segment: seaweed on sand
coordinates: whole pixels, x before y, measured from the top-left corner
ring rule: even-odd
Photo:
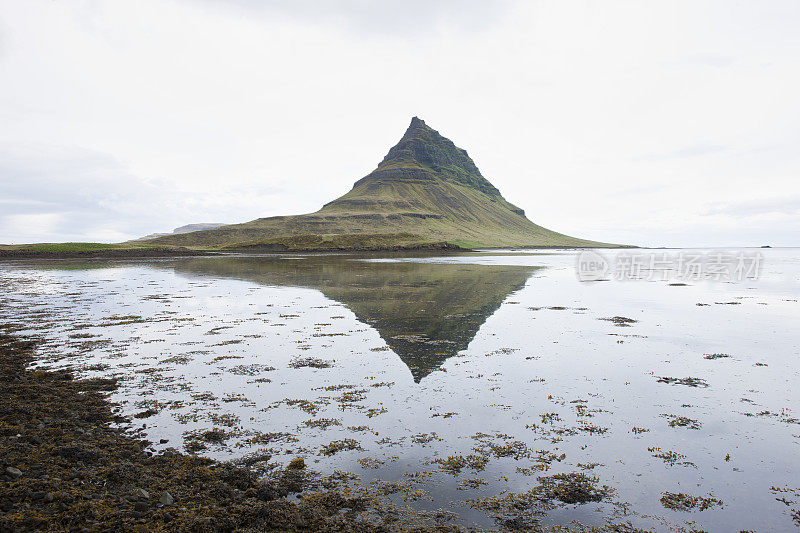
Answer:
[[[682,416],[670,414],[661,415],[670,419],[668,423],[670,427],[686,427],[696,430],[701,428],[701,423],[697,420]]]
[[[769,491],[775,494],[782,494],[780,496],[775,499],[790,508],[790,514],[796,525],[800,526],[800,488],[780,487],[772,486]]]
[[[612,489],[605,485],[598,485],[598,478],[579,472],[572,472],[538,477],[539,484],[526,492],[518,493],[509,493],[499,496],[466,501],[471,507],[484,510],[494,517],[497,523],[508,529],[517,530],[536,530],[538,517],[555,508],[558,501],[564,504],[579,504],[602,501],[612,494]]]
[[[710,496],[708,497],[694,496],[683,493],[677,493],[665,492],[660,499],[663,506],[668,509],[680,511],[694,511],[692,510],[702,511],[717,506],[722,506],[724,502]]]
[[[127,421],[115,415],[105,393],[116,388],[113,379],[76,380],[65,370],[46,371],[30,369],[35,343],[8,335],[0,324],[0,506],[0,531],[46,530],[123,531],[299,531],[375,532],[389,530],[399,517],[375,498],[348,495],[315,483],[312,474],[301,468],[274,471],[266,480],[252,470],[170,450],[155,455],[147,450],[150,443],[111,424]],[[420,518],[417,531],[455,531],[459,528],[447,525],[425,526]],[[287,500],[286,495],[303,491],[305,496],[300,502]],[[406,515],[403,520],[418,520],[414,515]]]
[[[616,316],[612,317],[607,317],[601,318],[598,320],[608,321],[619,327],[629,327],[633,324],[638,322],[637,320],[630,318],[622,316]]]
[[[606,486],[597,486],[598,478],[581,473],[572,472],[574,473],[565,473],[539,478],[541,485],[543,495],[550,500],[557,500],[569,504],[576,504],[600,501],[609,494],[610,489]]]
[[[289,364],[290,367],[295,369],[307,367],[320,369],[325,368],[329,368],[333,366],[333,362],[317,358],[311,357],[304,358],[299,358],[292,360]]]
[[[346,438],[341,440],[334,441],[322,446],[320,450],[320,454],[328,456],[336,454],[342,451],[363,450],[363,449],[359,443],[353,439]]]
[[[433,460],[432,463],[438,463],[442,471],[455,476],[459,474],[463,468],[468,467],[474,471],[483,471],[488,461],[488,457],[482,455],[470,454],[466,456],[458,455],[449,456],[445,459],[439,458]]]
[[[683,378],[665,377],[661,376],[657,381],[660,383],[674,384],[683,385],[691,387],[695,387],[706,388],[710,385],[702,378],[690,377]]]

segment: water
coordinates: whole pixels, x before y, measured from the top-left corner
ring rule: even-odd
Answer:
[[[491,527],[515,514],[482,499],[527,491],[541,483],[539,477],[579,471],[611,489],[600,502],[555,505],[540,517],[544,524],[627,522],[652,529],[794,530],[792,515],[800,506],[800,403],[795,389],[800,380],[800,249],[766,250],[760,279],[690,282],[685,286],[652,275],[626,281],[580,282],[576,276],[576,252],[486,252],[435,257],[283,256],[236,256],[130,261],[0,263],[0,320],[43,338],[38,365],[74,365],[84,376],[118,376],[122,386],[111,396],[155,447],[180,447],[222,460],[263,454],[283,464],[299,456],[321,473],[350,472],[398,504],[456,512],[463,523]],[[709,498],[709,509],[673,510],[661,503],[666,492]]]

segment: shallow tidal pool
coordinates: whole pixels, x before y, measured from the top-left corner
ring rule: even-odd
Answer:
[[[81,376],[117,377],[121,386],[111,397],[158,451],[170,447],[219,459],[245,460],[253,467],[302,457],[312,469],[411,508],[446,516],[465,525],[507,529],[577,523],[593,526],[614,523],[655,530],[790,531],[800,526],[800,249],[766,249],[758,276],[729,280],[685,280],[673,272],[636,271],[636,275],[582,282],[576,274],[579,251],[492,251],[436,256],[278,255],[201,257],[131,261],[53,261],[0,263],[0,321],[41,339],[39,366],[73,366]],[[608,260],[626,252],[602,251]]]

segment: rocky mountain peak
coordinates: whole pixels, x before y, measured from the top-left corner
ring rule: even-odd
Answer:
[[[451,141],[426,124],[423,120],[415,116],[400,141],[388,153],[375,171],[385,180],[393,170],[398,177],[407,176],[409,171],[420,171],[442,179],[471,187],[491,196],[500,195],[499,191],[485,178],[465,150],[459,148]]]

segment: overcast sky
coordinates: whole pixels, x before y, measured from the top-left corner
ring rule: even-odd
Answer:
[[[795,0],[618,2],[432,0],[134,1],[0,0],[0,242],[119,241],[196,222],[241,222],[265,216],[313,212],[374,169],[416,115],[469,152],[484,175],[536,223],[577,237],[654,246],[800,245],[800,3]]]

